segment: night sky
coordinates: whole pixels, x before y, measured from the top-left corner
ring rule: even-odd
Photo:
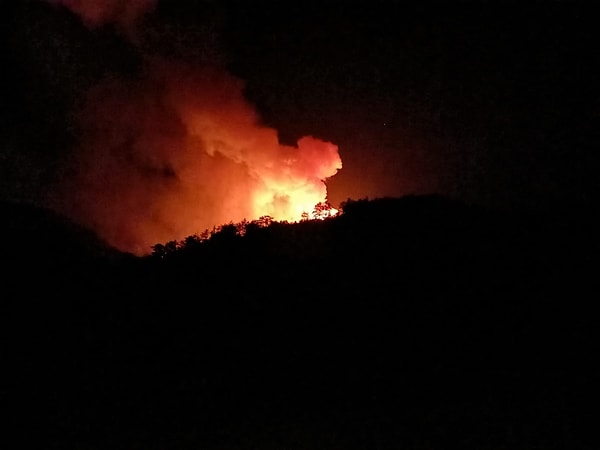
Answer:
[[[231,79],[237,79],[245,100],[256,112],[261,124],[276,131],[280,144],[293,146],[304,135],[337,145],[343,168],[326,180],[328,200],[335,206],[344,200],[436,192],[492,206],[551,208],[556,202],[592,206],[599,101],[597,85],[598,32],[591,6],[584,2],[549,1],[527,2],[463,1],[452,2],[320,1],[286,2],[264,1],[151,1],[106,2],[106,13],[95,16],[84,8],[87,2],[41,1],[5,2],[2,11],[4,37],[0,166],[0,192],[3,198],[15,198],[53,207],[64,204],[63,192],[80,189],[63,181],[77,176],[72,156],[89,146],[89,123],[95,124],[99,98],[90,110],[90,91],[101,98],[130,91],[136,100],[115,102],[117,123],[120,106],[131,105],[137,115],[156,114],[147,146],[155,145],[158,126],[160,137],[175,147],[181,138],[178,123],[152,103],[158,89],[184,78],[170,75],[172,66],[216,67],[226,80],[219,85],[227,91]],[[176,164],[162,162],[149,168],[164,178],[181,176]],[[93,145],[100,157],[106,142]],[[154,77],[157,66],[168,76]],[[229,180],[217,189],[227,192]]]
[[[589,1],[459,1],[71,0],[14,0],[1,3],[0,224],[3,228],[2,355],[8,377],[0,392],[10,417],[5,427],[26,448],[496,448],[597,449],[596,353],[597,329],[592,312],[597,244],[595,185],[599,137],[598,17]],[[330,221],[276,222],[323,199],[346,210]],[[26,445],[41,437],[46,445]]]
[[[329,182],[331,200],[436,191],[486,203],[529,207],[558,200],[587,201],[593,177],[590,163],[599,143],[594,118],[598,118],[597,47],[597,28],[587,7],[575,2],[413,2],[370,1],[351,6],[342,2],[298,2],[292,9],[265,7],[260,14],[252,13],[250,7],[235,10],[229,42],[236,56],[230,66],[249,82],[249,95],[286,139],[307,132],[326,137],[339,145],[345,168]]]

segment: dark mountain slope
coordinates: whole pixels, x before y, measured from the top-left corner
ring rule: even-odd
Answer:
[[[243,238],[227,225],[206,241],[188,240],[168,253],[145,258],[109,257],[95,250],[62,250],[57,267],[87,274],[71,285],[53,284],[55,295],[32,302],[7,321],[5,354],[12,377],[1,394],[14,404],[11,429],[35,428],[47,444],[62,448],[209,448],[238,447],[443,448],[459,444],[465,448],[592,448],[592,387],[598,375],[593,366],[596,339],[590,291],[595,282],[590,270],[597,255],[595,225],[583,214],[556,210],[551,216],[523,212],[491,211],[438,196],[348,201],[342,215],[329,220],[247,227]],[[27,286],[48,278],[46,266],[22,273]],[[67,232],[61,243],[80,242]],[[63,236],[61,230],[39,236]],[[27,248],[37,255],[40,243]]]

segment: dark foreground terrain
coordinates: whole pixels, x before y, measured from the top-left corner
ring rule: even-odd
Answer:
[[[551,212],[489,211],[436,196],[348,201],[341,216],[324,221],[248,226],[243,237],[227,226],[206,240],[192,239],[155,248],[154,254],[142,259],[111,250],[87,232],[51,214],[22,205],[2,204],[2,401],[8,411],[2,448],[57,449],[448,449],[596,449],[596,343],[597,235],[592,213],[561,208]]]

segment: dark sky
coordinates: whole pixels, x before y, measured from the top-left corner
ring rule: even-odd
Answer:
[[[562,200],[583,201],[593,183],[592,160],[597,148],[598,88],[598,27],[589,8],[576,2],[413,2],[371,1],[348,7],[349,2],[299,2],[287,13],[285,8],[266,8],[256,16],[248,6],[231,14],[231,46],[236,56],[231,67],[249,82],[249,94],[285,139],[308,131],[331,139],[339,145],[345,168],[329,182],[331,198],[391,195],[434,190],[459,195],[486,203],[531,205]]]
[[[327,181],[329,200],[336,205],[347,199],[439,192],[493,205],[546,206],[560,200],[590,204],[595,175],[594,157],[598,147],[597,121],[599,106],[597,73],[598,45],[597,21],[589,3],[550,1],[526,2],[474,1],[439,2],[343,1],[160,1],[134,24],[116,18],[101,24],[84,24],[73,12],[41,0],[3,2],[3,87],[0,167],[2,196],[41,200],[58,177],[66,176],[63,163],[81,139],[74,116],[87,92],[103,79],[144,75],[148,55],[219,65],[244,82],[244,96],[256,107],[264,123],[277,130],[281,142],[293,145],[301,136],[310,135],[337,144],[344,168]]]

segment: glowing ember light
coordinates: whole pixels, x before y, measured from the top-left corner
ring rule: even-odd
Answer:
[[[180,239],[224,224],[267,217],[279,221],[296,221],[308,218],[325,218],[338,212],[326,204],[327,194],[325,180],[336,174],[342,165],[337,146],[309,136],[301,138],[295,147],[278,144],[277,131],[261,124],[257,112],[247,102],[243,94],[243,83],[220,68],[184,64],[180,61],[160,58],[144,53],[144,69],[140,78],[120,78],[114,74],[92,88],[81,102],[83,107],[78,113],[79,144],[50,198],[51,206],[94,231],[111,245],[136,254],[148,254],[155,244]],[[117,25],[134,42],[138,40],[136,26],[140,18],[156,6],[157,0],[47,0],[79,15],[85,24],[92,27],[108,24]]]
[[[291,157],[283,161],[283,166],[278,167],[278,171],[269,170],[262,175],[263,187],[255,190],[253,202],[254,206],[253,215],[257,217],[268,215],[279,221],[288,221],[293,222],[303,219],[303,213],[313,217],[313,211],[316,205],[325,201],[327,194],[324,180],[333,175],[341,168],[341,160],[337,152],[337,146],[309,137],[304,137],[298,143],[298,149],[286,148],[288,153],[296,154],[295,158]]]
[[[72,177],[64,180],[56,197],[62,199],[58,208],[69,216],[95,230],[103,238],[115,247],[137,254],[148,254],[155,243],[180,239],[223,224],[269,216],[274,220],[293,222],[308,219],[322,219],[336,214],[330,206],[314,213],[317,205],[326,204],[327,194],[325,181],[343,167],[337,145],[309,136],[301,138],[296,147],[279,144],[276,130],[262,126],[255,110],[245,101],[241,81],[220,70],[179,64],[172,61],[156,60],[149,64],[147,78],[140,80],[110,79],[91,90],[80,116],[80,148],[71,162]]]

